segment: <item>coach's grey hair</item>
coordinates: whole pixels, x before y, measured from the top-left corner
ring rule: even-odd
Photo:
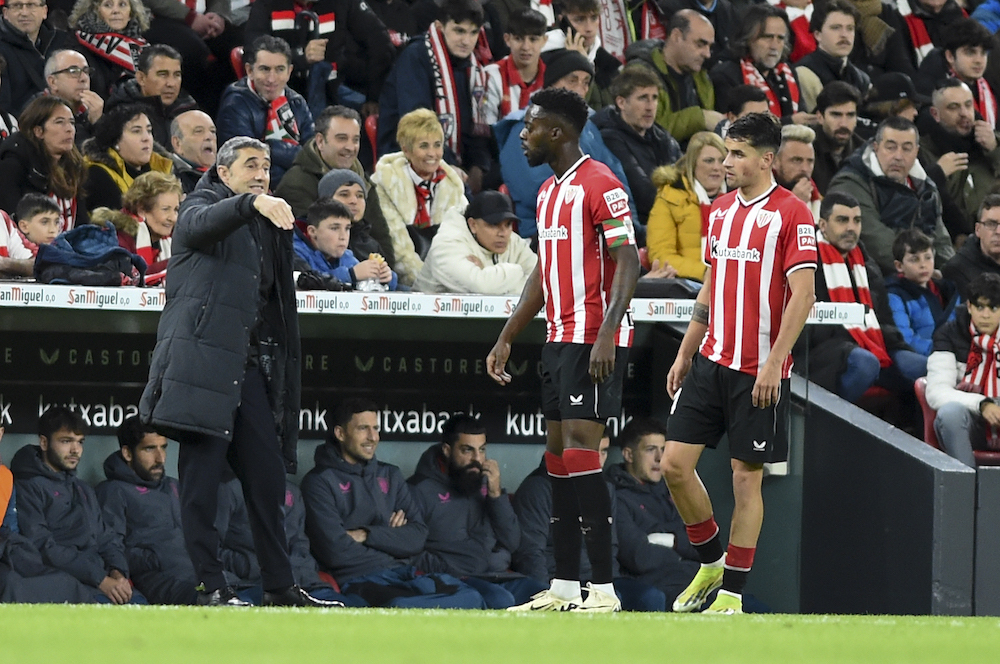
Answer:
[[[248,148],[262,151],[270,158],[270,149],[268,145],[261,141],[250,137],[242,136],[238,136],[230,139],[224,143],[217,153],[217,166],[224,166],[229,169],[237,159],[239,150]]]

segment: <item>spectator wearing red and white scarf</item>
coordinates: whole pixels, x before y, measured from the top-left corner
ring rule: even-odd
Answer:
[[[811,128],[799,125],[786,125],[782,130],[782,140],[773,164],[773,170],[776,182],[780,185],[788,189],[807,205],[813,213],[814,219],[818,220],[822,196],[812,177],[815,161],[815,151],[813,144],[817,133]]]
[[[947,323],[935,333],[933,350],[928,360],[926,396],[928,405],[937,411],[934,426],[938,440],[947,453],[971,467],[976,467],[973,449],[1000,449],[1000,409],[997,377],[1000,352],[1000,275],[984,272],[970,283],[967,290],[968,300],[965,307],[957,308],[955,319]]]
[[[968,17],[967,12],[954,0],[897,0],[896,4],[906,24],[910,45],[913,50],[918,67],[933,48],[943,46],[953,23],[959,19]]]
[[[716,92],[716,111],[725,112],[728,107],[728,92],[740,85],[752,85],[761,89],[767,95],[769,111],[785,124],[793,123],[802,124],[815,123],[815,114],[807,113],[803,102],[798,78],[786,59],[790,49],[790,28],[787,15],[783,10],[768,4],[752,5],[745,13],[742,30],[734,45],[739,59],[720,62],[711,69],[710,76]]]
[[[543,87],[545,65],[540,58],[542,48],[545,44],[547,21],[543,14],[530,8],[523,8],[512,13],[503,38],[511,53],[499,61],[486,66],[487,83],[484,110],[487,124],[492,125],[512,112],[526,108],[531,94]]]
[[[862,324],[827,326],[814,330],[798,350],[803,352],[808,345],[808,378],[851,402],[857,402],[873,384],[898,393],[912,392],[914,380],[926,374],[927,358],[911,350],[895,327],[883,280],[878,270],[867,265],[867,256],[860,243],[862,224],[861,206],[857,199],[840,191],[830,191],[822,203],[816,238],[820,264],[816,274],[816,302],[860,303],[866,305],[866,313]]]

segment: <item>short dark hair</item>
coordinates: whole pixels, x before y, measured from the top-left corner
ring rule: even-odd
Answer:
[[[345,219],[349,221],[353,221],[353,216],[350,211],[343,202],[330,198],[320,198],[311,204],[307,211],[307,223],[311,226],[317,226],[324,220],[330,218]]]
[[[781,143],[781,125],[779,120],[769,113],[750,113],[734,121],[727,132],[727,138],[737,141],[744,141],[756,150],[770,150],[776,153]]]
[[[954,54],[960,48],[964,46],[973,47],[979,46],[988,51],[996,47],[996,37],[983,25],[973,18],[962,17],[948,24],[948,28],[942,36],[941,46],[944,51],[949,51]]]
[[[916,137],[916,140],[919,145],[919,130],[913,122],[901,116],[890,116],[878,124],[873,142],[879,143],[883,140],[885,131],[889,129],[897,131],[913,131]]]
[[[149,108],[144,104],[136,102],[127,102],[112,106],[110,110],[106,110],[100,118],[93,126],[92,139],[96,148],[101,152],[111,149],[118,143],[122,136],[126,124],[140,115],[144,115],[149,119]]]
[[[355,109],[341,105],[332,105],[327,107],[315,118],[314,125],[316,134],[326,134],[332,119],[338,117],[358,122],[359,128],[363,128],[363,122],[359,113]]]
[[[809,25],[810,32],[816,32],[822,30],[824,24],[828,16],[832,13],[841,13],[849,15],[854,18],[856,27],[860,19],[860,15],[856,7],[848,0],[828,0],[827,2],[814,3],[814,10]]]
[[[460,23],[468,21],[479,27],[483,26],[485,22],[484,12],[480,3],[476,0],[447,0],[439,7],[437,17],[443,26],[449,21]]]
[[[834,190],[828,192],[821,202],[819,216],[820,219],[828,220],[834,206],[841,205],[851,208],[860,207],[859,201],[851,194],[838,190]]]
[[[328,441],[339,445],[339,441],[336,438],[333,431],[336,427],[346,428],[349,423],[355,414],[366,412],[379,412],[379,408],[377,404],[370,399],[362,397],[353,397],[345,400],[340,403],[333,412],[332,422],[328,434]]]
[[[59,207],[51,198],[39,193],[26,193],[21,198],[17,204],[15,211],[15,217],[16,221],[27,220],[38,214],[45,212],[53,212],[57,214],[62,214]]]
[[[761,89],[756,86],[743,84],[733,87],[730,91],[728,95],[725,111],[735,116],[739,116],[742,112],[746,104],[753,102],[762,102],[767,103],[768,99],[766,93]]]
[[[827,108],[853,102],[859,109],[862,101],[862,96],[858,88],[848,83],[841,81],[833,81],[825,86],[816,98],[816,113],[823,114]]]
[[[765,3],[751,5],[744,13],[742,20],[742,27],[734,44],[736,50],[744,57],[750,57],[750,44],[757,39],[766,27],[766,21],[771,18],[779,18],[784,22],[786,29],[786,41],[781,58],[786,58],[791,49],[791,40],[794,39],[787,14],[784,10],[765,2]]]
[[[169,45],[160,43],[151,43],[142,50],[139,56],[137,64],[137,69],[148,75],[154,58],[159,57],[166,57],[183,63],[183,58],[179,51]]]
[[[244,63],[248,65],[253,65],[256,61],[259,52],[264,51],[284,55],[287,59],[290,65],[292,62],[292,51],[287,41],[281,38],[266,34],[256,38],[244,52]]]
[[[600,13],[601,9],[601,5],[600,0],[563,0],[558,4],[560,5],[558,13],[564,16],[570,13]]]
[[[457,442],[461,435],[485,435],[487,432],[485,425],[479,418],[463,412],[453,414],[442,426],[442,443],[450,446]]]
[[[967,297],[967,301],[978,305],[980,301],[985,299],[988,306],[1000,306],[1000,275],[992,272],[982,272],[968,284],[966,291]]]
[[[539,36],[544,36],[547,30],[548,25],[546,17],[540,12],[529,7],[524,7],[511,13],[507,23],[505,33],[516,37]]]
[[[957,77],[950,76],[939,80],[935,83],[932,95],[932,105],[936,106],[945,90],[956,88],[965,88],[972,92],[968,85]]]
[[[893,242],[892,249],[892,254],[895,261],[902,261],[907,253],[921,253],[933,248],[933,242],[930,237],[918,229],[914,228],[910,228],[902,231],[897,234]]]
[[[134,453],[136,446],[142,441],[146,434],[156,433],[156,431],[151,425],[143,423],[139,416],[135,415],[125,419],[119,427],[116,432],[120,448],[128,448]]]
[[[589,116],[589,108],[584,98],[572,91],[559,88],[550,87],[538,91],[531,96],[531,103],[541,108],[547,113],[559,116],[574,129],[577,135],[581,134]]]
[[[660,88],[660,78],[653,70],[641,63],[623,67],[610,83],[609,90],[613,98],[621,97],[628,98],[636,89],[650,87]]]
[[[86,435],[86,424],[81,415],[63,406],[52,406],[39,417],[38,424],[38,430],[39,436],[43,436],[50,441],[53,434],[62,429],[66,429],[77,435]]]
[[[666,28],[666,33],[668,37],[674,30],[680,30],[681,34],[686,37],[691,28],[691,18],[693,10],[686,12],[682,9],[674,13],[670,18]]]
[[[617,438],[616,444],[622,448],[635,448],[643,437],[655,434],[662,435],[665,439],[667,435],[666,426],[658,419],[651,417],[643,417],[641,418],[634,418],[622,429]]]
[[[979,208],[976,219],[977,221],[982,218],[982,214],[989,209],[1000,207],[1000,193],[991,193],[984,197]]]

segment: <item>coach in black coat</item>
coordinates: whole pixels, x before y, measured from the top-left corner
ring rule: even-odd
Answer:
[[[225,468],[231,465],[244,487],[256,551],[261,563],[265,603],[310,605],[314,600],[294,585],[283,524],[284,471],[295,472],[300,398],[300,346],[292,268],[292,211],[285,201],[268,195],[269,147],[256,139],[236,136],[220,148],[216,162],[183,203],[174,232],[166,304],[160,320],[148,383],[140,403],[140,418],[181,443],[178,465],[185,541],[200,581],[206,586],[198,601],[207,604],[239,604],[234,591],[227,586],[219,553],[219,535],[215,521],[219,484]]]

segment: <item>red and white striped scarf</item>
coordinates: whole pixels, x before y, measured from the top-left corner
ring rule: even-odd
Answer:
[[[934,46],[922,18],[914,16],[909,0],[897,0],[897,7],[900,13],[903,17],[907,25],[909,33],[915,52],[917,65],[919,65],[930,51],[933,50]]]
[[[183,4],[189,8],[187,9],[194,11],[199,14],[203,14],[206,13],[206,0],[178,0]]]
[[[169,259],[171,254],[171,241],[169,237],[161,238],[158,242],[158,248],[154,247],[148,227],[142,218],[132,215],[138,222],[136,237],[136,254],[143,258],[150,269],[155,263]],[[155,272],[148,271],[145,276],[145,285],[150,286],[160,285],[167,273],[165,268]]]
[[[657,11],[651,2],[644,2],[641,9],[639,35],[639,39],[666,39],[666,28]]]
[[[997,129],[997,119],[998,109],[997,100],[993,92],[991,87],[984,77],[980,77],[976,81],[978,95],[974,102],[976,110],[983,119],[990,124],[993,129]],[[957,75],[953,70],[951,74],[957,78]]]
[[[62,226],[60,232],[64,232],[74,228],[77,217],[77,198],[61,198],[54,193],[50,192],[48,198],[54,202],[59,207]]]
[[[145,39],[129,37],[118,33],[99,33],[95,34],[77,31],[76,36],[79,42],[91,52],[131,73],[136,71],[139,56],[148,43]]]
[[[750,58],[742,58],[740,63],[743,79],[746,84],[754,86],[765,92],[768,100],[769,111],[779,119],[783,114],[777,95],[757,68]],[[799,110],[800,93],[791,69],[786,62],[779,62],[774,69],[777,75],[785,78],[791,100],[793,113]]]
[[[998,387],[998,355],[1000,355],[1000,329],[989,335],[979,333],[970,320],[969,329],[971,337],[970,350],[966,360],[966,371],[963,382],[971,386],[977,392],[988,398],[995,399],[1000,395]],[[988,449],[1000,449],[1000,432],[994,427],[990,426],[986,440]]]
[[[845,258],[838,248],[826,241],[821,232],[817,228],[816,239],[824,276],[831,302],[860,303],[865,305],[866,311],[863,324],[844,326],[860,347],[874,354],[878,359],[882,368],[890,366],[891,362],[873,305],[863,254],[859,246],[855,246]]]
[[[631,42],[630,23],[630,17],[624,0],[601,0],[601,11],[599,15],[599,32],[601,43],[604,49],[623,63],[625,62],[625,51]]]
[[[279,140],[296,145],[300,145],[300,135],[296,120],[286,95],[282,94],[269,103],[267,114],[263,140]],[[252,79],[247,78],[247,83],[250,90],[257,94]]]
[[[450,57],[443,35],[436,25],[432,24],[425,36],[425,43],[430,57],[434,79],[434,97],[435,111],[441,121],[446,145],[451,149],[460,165],[462,156],[461,145],[461,115]],[[472,107],[473,133],[478,136],[490,136],[490,128],[486,121],[483,107],[487,77],[484,69],[473,53],[469,70],[469,86]]]
[[[441,166],[430,180],[423,180],[407,163],[407,171],[415,187],[417,206],[416,215],[412,224],[419,228],[426,228],[432,225],[431,209],[438,184],[446,177],[446,173]]]
[[[497,64],[501,78],[501,84],[503,92],[500,104],[499,118],[505,117],[514,110],[520,110],[527,106],[531,94],[542,88],[544,80],[545,64],[540,58],[538,62],[538,69],[535,77],[530,84],[524,82],[511,57],[507,56],[501,60]],[[513,106],[516,100],[517,106]]]

